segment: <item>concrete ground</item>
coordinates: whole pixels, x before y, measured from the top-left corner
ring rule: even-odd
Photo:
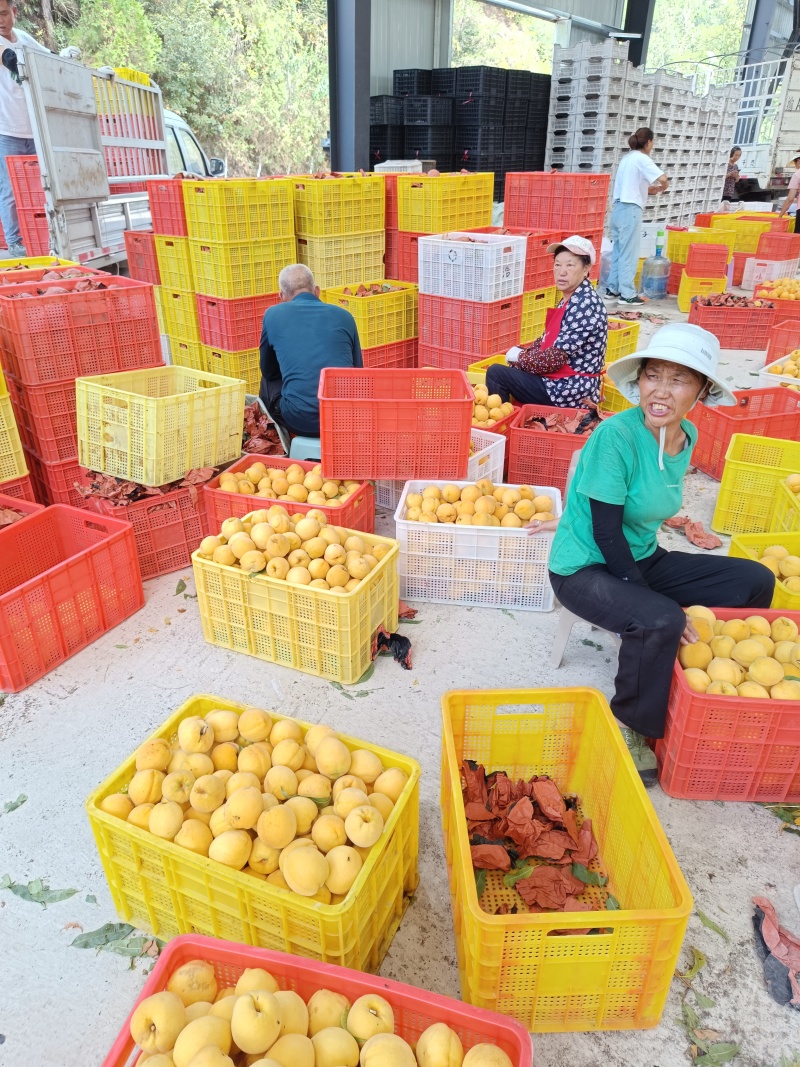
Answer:
[[[15,883],[41,878],[53,889],[77,888],[77,895],[44,908],[0,889],[0,937],[4,958],[0,1019],[0,1063],[7,1067],[87,1067],[101,1063],[145,978],[142,962],[132,970],[121,956],[68,947],[80,928],[88,932],[117,919],[82,805],[90,791],[189,695],[205,692],[260,705],[313,722],[324,721],[346,732],[413,755],[422,763],[420,885],[380,971],[383,975],[458,998],[459,988],[439,813],[440,695],[451,688],[591,685],[611,696],[615,669],[613,646],[585,625],[575,626],[562,669],[554,671],[547,662],[559,616],[419,604],[419,624],[404,629],[414,646],[414,669],[407,673],[385,657],[356,697],[321,680],[206,645],[202,639],[195,602],[175,594],[181,575],[192,589],[191,568],[146,583],[146,607],[136,616],[20,694],[6,697],[0,708],[0,807],[23,792],[29,799],[18,810],[0,816],[1,876],[7,872]],[[776,1067],[800,1048],[800,1015],[768,998],[753,945],[751,897],[769,896],[785,926],[800,932],[793,888],[800,879],[800,839],[780,832],[779,820],[756,804],[702,803],[672,800],[656,786],[650,795],[700,909],[727,932],[729,943],[691,916],[681,960],[683,970],[691,964],[693,946],[706,954],[707,964],[693,984],[715,1004],[701,1013],[703,1027],[720,1035],[712,1040],[741,1043],[738,1067]],[[533,1035],[536,1067],[681,1067],[692,1062],[687,1035],[680,1021],[683,984],[676,978],[659,1028],[649,1031]],[[696,472],[687,478],[684,512],[710,526],[717,484]],[[751,387],[764,354],[724,352],[722,372],[736,387]],[[665,547],[688,548],[682,533],[663,533]],[[382,515],[378,532],[392,533],[392,520]],[[663,306],[670,319],[680,318],[671,299]],[[653,328],[643,323],[643,340]]]

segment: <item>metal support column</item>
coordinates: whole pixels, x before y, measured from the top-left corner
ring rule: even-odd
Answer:
[[[629,59],[636,67],[645,65],[655,6],[655,0],[629,0],[625,13],[624,32],[639,34],[639,38],[631,38],[629,48]]]
[[[371,0],[327,0],[330,113],[331,169],[339,171],[367,170],[369,166],[370,51],[371,13]]]
[[[776,15],[777,7],[777,0],[756,0],[747,47],[747,54],[744,63],[754,63],[769,59],[773,56],[767,52],[771,43],[771,37],[770,30]]]

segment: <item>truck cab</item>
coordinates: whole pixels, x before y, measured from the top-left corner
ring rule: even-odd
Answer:
[[[226,172],[225,162],[217,158],[208,158],[188,123],[177,113],[165,108],[163,112],[168,170],[171,175],[181,172],[196,174],[201,177],[217,177],[224,176]]]

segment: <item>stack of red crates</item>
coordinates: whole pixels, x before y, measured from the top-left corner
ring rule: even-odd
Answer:
[[[36,257],[48,255],[50,248],[50,237],[39,163],[37,155],[7,156],[9,177],[17,209],[21,238],[29,257]]]

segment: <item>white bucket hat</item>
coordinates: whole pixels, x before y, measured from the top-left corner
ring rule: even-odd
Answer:
[[[638,380],[641,361],[645,359],[661,360],[684,366],[705,376],[712,387],[703,402],[708,406],[735,406],[738,402],[732,391],[718,376],[717,369],[720,347],[717,337],[708,331],[694,324],[686,323],[677,323],[664,326],[654,333],[646,349],[621,358],[607,366],[606,372],[625,398],[635,405],[641,401]]]
[[[549,245],[546,250],[550,254],[557,254],[564,249],[576,255],[588,257],[592,266],[596,261],[596,252],[594,246],[589,240],[578,235],[573,235],[561,241]]]

